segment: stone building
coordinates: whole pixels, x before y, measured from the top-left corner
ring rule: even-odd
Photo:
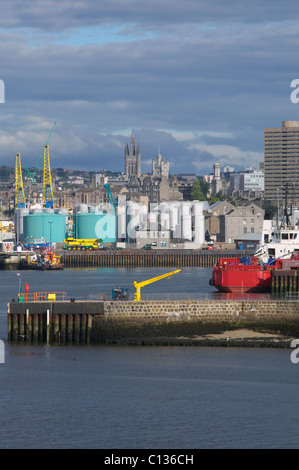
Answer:
[[[139,192],[149,197],[148,198],[150,203],[157,203],[165,201],[181,201],[183,198],[182,193],[179,191],[177,179],[175,177],[171,180],[165,177],[158,178],[150,175],[145,175],[147,176],[142,177],[140,183]]]
[[[220,165],[219,163],[215,163],[213,166],[213,177],[211,187],[211,192],[212,194],[216,194],[220,192],[223,188],[222,189],[221,174],[221,170]]]
[[[219,216],[220,222],[220,228],[219,241],[227,243],[233,243],[243,235],[248,233],[255,234],[261,234],[263,230],[264,215],[265,211],[253,203],[249,203],[242,206],[236,207],[224,214]]]
[[[72,208],[79,204],[86,204],[92,206],[96,206],[105,203],[109,202],[105,188],[84,188],[74,191],[64,191],[54,192],[54,196],[56,204],[56,207]]]
[[[169,175],[169,163],[168,159],[164,161],[161,154],[159,152],[158,154],[155,161],[155,159],[152,160],[152,171],[153,177],[163,178],[161,177],[163,177],[168,179]]]
[[[205,218],[206,240],[213,240],[218,242],[223,241],[222,237],[224,229],[221,225],[226,220],[219,216],[224,216],[228,213],[234,210],[235,206],[227,201],[219,201],[214,204],[210,206],[209,211],[206,213]]]

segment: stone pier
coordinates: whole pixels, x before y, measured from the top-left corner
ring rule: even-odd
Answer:
[[[8,340],[14,342],[61,344],[80,344],[127,341],[134,342],[134,337],[138,344],[151,338],[165,337],[170,338],[199,336],[212,331],[220,331],[224,328],[248,327],[283,332],[289,336],[299,337],[299,301],[245,301],[225,300],[221,301],[209,300],[207,301],[147,301],[135,302],[131,301],[115,302],[111,301],[37,302],[20,303],[12,302],[8,305]]]

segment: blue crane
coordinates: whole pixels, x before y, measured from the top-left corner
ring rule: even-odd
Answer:
[[[115,211],[117,206],[118,205],[116,201],[114,199],[110,189],[110,185],[109,184],[105,184],[105,187],[107,192],[108,198],[110,203],[114,209]]]

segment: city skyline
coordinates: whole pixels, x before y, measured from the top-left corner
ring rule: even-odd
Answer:
[[[264,128],[279,126],[282,120],[298,120],[299,105],[291,102],[291,81],[297,78],[297,44],[299,4],[291,0],[288,9],[276,0],[269,6],[256,0],[249,4],[235,0],[223,3],[218,0],[212,2],[192,0],[182,2],[166,0],[162,3],[113,0],[107,3],[89,0],[83,3],[51,0],[46,5],[40,1],[4,1],[0,23],[1,42],[0,47],[1,71],[0,78],[5,85],[5,102],[0,103],[0,165],[13,166],[16,154],[21,153],[22,166],[35,167],[54,121],[57,125],[50,141],[51,166],[95,171],[105,168],[115,172],[122,167],[124,147],[134,130],[136,142],[141,144],[143,174],[150,171],[153,159],[159,153],[170,162],[170,173],[194,173],[202,175],[210,172],[216,162],[240,169],[248,162],[257,169],[264,158],[263,143]]]

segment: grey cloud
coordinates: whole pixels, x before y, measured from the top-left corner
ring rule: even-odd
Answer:
[[[0,46],[1,76],[6,86],[6,103],[0,106],[0,163],[20,150],[26,160],[38,157],[53,120],[58,122],[53,138],[51,162],[58,166],[82,164],[101,168],[122,169],[123,144],[126,140],[119,130],[135,128],[139,133],[145,161],[155,157],[158,145],[163,143],[162,154],[173,163],[172,172],[191,172],[200,166],[208,171],[216,157],[209,151],[200,150],[214,144],[226,144],[225,139],[210,133],[230,133],[231,146],[258,155],[263,150],[263,127],[279,125],[286,119],[298,119],[298,108],[290,102],[290,81],[297,76],[297,58],[298,24],[292,20],[293,14],[282,12],[276,25],[269,23],[279,11],[278,2],[273,2],[267,19],[264,3],[252,2],[252,11],[240,6],[240,2],[226,2],[224,7],[218,2],[184,2],[159,2],[159,9],[154,12],[155,2],[122,2],[122,10],[117,10],[118,2],[72,2],[72,8],[67,12],[68,2],[47,2],[47,16],[42,13],[43,2],[36,1],[26,17],[22,5],[17,11],[18,2],[12,2],[7,6],[11,21],[17,26],[40,27],[46,30],[45,21],[52,22],[61,34],[67,28],[79,25],[79,12],[86,11],[81,18],[81,25],[88,25],[90,21],[99,24],[111,15],[114,22],[131,20],[127,27],[134,30],[134,22],[141,20],[145,29],[153,26],[155,17],[157,27],[163,23],[163,35],[124,42],[75,46],[54,43],[45,36],[40,45],[31,30],[2,31]],[[177,140],[173,137],[176,131],[194,130],[207,135],[196,140],[192,149],[188,140]],[[197,12],[202,22],[212,18],[217,27],[202,29],[195,24],[190,26],[191,18],[195,21]],[[229,9],[233,21],[239,20],[227,27]],[[0,21],[8,27],[12,24],[3,17]],[[287,23],[280,23],[285,17],[289,17]],[[167,23],[166,7],[170,11]]]
[[[249,4],[238,0],[229,0],[225,2],[221,0],[186,0],[182,2],[178,0],[154,0],[143,2],[139,0],[112,0],[108,2],[103,0],[92,0],[78,1],[66,0],[62,1],[54,0],[26,0],[13,0],[15,1],[2,0],[0,26],[5,27],[29,27],[41,30],[67,30],[71,28],[92,26],[102,24],[142,23],[143,25],[152,27],[172,23],[193,22],[213,24],[221,22],[231,23],[236,21],[245,23],[252,22],[267,22],[280,21],[290,18],[290,13],[295,17],[299,10],[299,4],[294,0],[289,1],[287,7],[282,1],[272,0],[270,7],[268,2],[260,2],[260,0],[252,0]]]

